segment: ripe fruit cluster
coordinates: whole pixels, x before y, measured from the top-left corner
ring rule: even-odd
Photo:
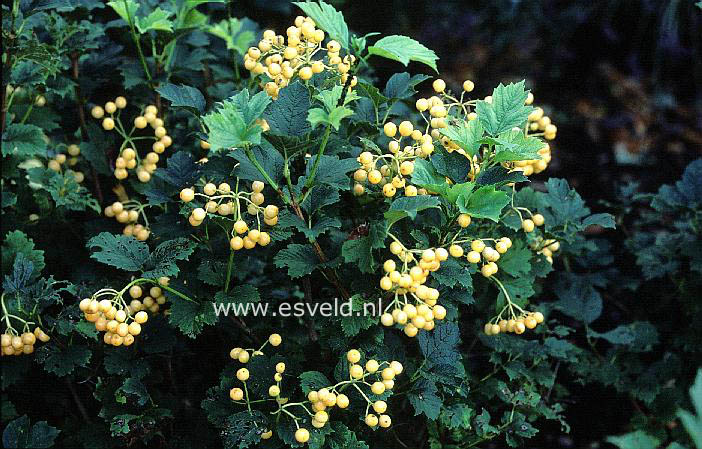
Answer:
[[[262,350],[269,344],[274,347],[279,346],[282,342],[282,338],[279,334],[275,333],[269,336],[269,337],[260,348],[256,349],[251,348],[247,349],[239,347],[233,348],[230,352],[230,357],[234,360],[238,360],[240,363],[245,364],[249,362],[250,358],[256,356],[263,355]]]
[[[0,320],[4,322],[6,326],[6,330],[1,336],[1,346],[0,355],[4,356],[15,355],[30,354],[34,352],[34,346],[37,340],[43,342],[47,342],[50,338],[40,327],[36,326],[33,332],[30,332],[31,326],[35,325],[35,322],[26,320],[19,316],[9,313],[5,303],[5,292],[0,297],[0,303],[2,311],[2,316]],[[12,321],[18,322],[23,326],[21,335],[12,325]]]
[[[146,241],[150,235],[150,230],[148,226],[148,220],[144,211],[145,206],[138,202],[132,200],[128,200],[124,202],[117,201],[104,208],[104,214],[106,217],[115,218],[119,223],[124,224],[123,234],[129,236],[133,236],[140,241]],[[146,226],[138,223],[140,216],[144,219]]]
[[[398,190],[403,189],[404,196],[414,196],[427,194],[426,190],[409,184],[408,179],[414,171],[414,161],[417,157],[426,158],[433,152],[434,148],[432,136],[415,128],[411,122],[403,121],[398,126],[392,122],[387,122],[384,126],[384,134],[391,139],[388,145],[388,153],[376,155],[369,151],[362,152],[357,159],[361,167],[354,173],[353,177],[356,182],[354,186],[354,194],[361,195],[365,192],[364,182],[381,187],[384,196],[389,198],[394,197]]]
[[[64,152],[57,152],[55,156],[47,162],[47,167],[53,171],[58,172],[62,172],[62,166],[65,164],[73,168],[79,162],[78,157],[80,153],[80,147],[75,144],[67,145],[67,151],[69,158]],[[77,183],[82,183],[85,178],[83,173],[79,171],[75,171],[69,168],[66,172],[72,174]]]
[[[158,279],[159,286],[154,285],[147,290],[139,285],[132,285],[128,291],[130,297],[132,298],[129,304],[129,311],[133,313],[141,311],[147,311],[153,314],[158,313],[163,305],[166,304],[167,300],[164,294],[162,287],[168,286],[170,279],[167,277],[162,277]]]
[[[21,334],[17,334],[14,329],[8,328],[7,333],[3,333],[0,337],[0,339],[2,350],[0,354],[3,356],[15,355],[32,354],[34,351],[34,346],[37,340],[43,342],[47,342],[50,338],[40,327],[36,327],[33,332],[34,333],[26,331]]]
[[[381,316],[381,323],[385,326],[402,325],[406,336],[415,337],[420,330],[432,330],[435,326],[434,319],[442,320],[446,314],[446,309],[442,306],[437,304],[439,297],[439,291],[426,285],[430,273],[439,270],[442,261],[448,260],[449,252],[444,248],[427,249],[423,250],[406,248],[400,241],[392,236],[394,241],[390,245],[390,252],[399,258],[399,265],[394,259],[389,259],[384,262],[383,267],[385,274],[380,281],[380,286],[382,290],[394,293],[394,298]]]
[[[498,272],[498,267],[496,263],[500,258],[502,254],[505,254],[512,246],[511,238],[505,237],[498,239],[480,239],[472,240],[470,244],[470,251],[465,255],[468,262],[475,264],[482,263],[480,270],[482,275],[489,278]],[[463,251],[462,247],[456,248],[457,241],[449,249],[451,254],[457,257],[461,257]],[[495,243],[493,247],[484,242],[490,242]]]
[[[142,300],[136,299],[141,297],[143,293],[141,284],[155,282],[144,279],[139,279],[132,282],[119,291],[112,289],[103,289],[98,291],[90,298],[85,298],[80,301],[79,308],[84,314],[86,321],[94,323],[97,331],[104,332],[103,341],[107,344],[115,346],[129,346],[133,344],[136,336],[140,334],[142,329],[141,325],[148,321],[147,309],[153,313],[158,312],[160,305],[166,303],[161,287],[168,287],[168,278],[163,277],[158,280],[159,286],[150,287],[149,295]],[[127,290],[132,298],[130,305],[126,303],[124,296]]]
[[[544,315],[540,312],[528,312],[512,301],[509,293],[501,281],[492,276],[491,280],[498,286],[501,291],[506,303],[498,315],[485,324],[484,331],[486,335],[496,335],[500,333],[511,332],[519,335],[524,333],[528,329],[533,329],[539,324],[544,322]]]
[[[286,30],[286,36],[278,35],[272,30],[264,31],[262,40],[254,47],[250,47],[244,57],[244,67],[255,75],[266,75],[269,80],[262,87],[270,96],[277,99],[280,89],[288,85],[296,76],[303,80],[309,80],[314,75],[326,70],[341,78],[341,83],[346,83],[351,67],[355,61],[355,57],[349,54],[342,59],[340,55],[341,44],[331,39],[325,47],[321,45],[325,38],[324,31],[316,28],[315,22],[309,17],[298,16],[293,25]],[[357,83],[354,76],[350,83],[351,88]],[[325,57],[318,54],[323,51],[327,52]]]
[[[91,110],[92,116],[97,119],[102,119],[102,126],[106,131],[116,130],[124,139],[120,149],[120,155],[115,161],[114,175],[119,181],[128,178],[128,170],[136,169],[136,174],[139,181],[145,183],[150,181],[151,175],[156,171],[159,154],[163,153],[172,143],[172,139],[167,133],[163,119],[158,117],[158,108],[153,105],[146,106],[140,115],[134,119],[133,126],[129,132],[120,120],[121,110],[127,107],[127,100],[121,96],[112,101],[107,102],[104,107],[96,106]],[[143,159],[139,157],[136,144],[137,139],[154,140],[151,149]],[[133,137],[136,130],[146,128],[149,124],[153,128],[154,136]],[[105,117],[105,113],[109,114],[109,117]]]
[[[261,215],[265,224],[269,226],[275,226],[278,221],[279,208],[271,204],[264,206],[265,198],[263,191],[265,184],[260,181],[254,181],[251,186],[251,191],[239,190],[238,182],[234,191],[228,183],[221,183],[217,186],[213,183],[205,183],[201,190],[202,194],[195,191],[195,187],[183,189],[180,193],[180,199],[187,204],[194,201],[196,197],[202,197],[205,203],[193,208],[189,217],[189,223],[195,227],[200,226],[209,214],[216,214],[225,217],[232,215],[234,218],[231,233],[230,246],[233,250],[237,251],[243,248],[252,250],[256,245],[267,246],[271,240],[269,233],[261,230]],[[245,204],[247,214],[252,218],[250,226],[244,218],[245,216],[241,209]]]
[[[506,319],[502,318],[501,315],[495,318],[490,322],[486,323],[484,327],[484,333],[487,335],[496,335],[500,333],[514,333],[520,335],[524,333],[528,329],[533,329],[539,324],[543,323],[544,317],[541,312],[525,312],[522,310],[521,314],[517,316],[513,314],[510,318]]]
[[[560,249],[560,244],[557,240],[553,239],[545,239],[542,237],[537,237],[531,244],[530,242],[530,247],[538,253],[543,255],[549,263],[553,264],[553,254]]]

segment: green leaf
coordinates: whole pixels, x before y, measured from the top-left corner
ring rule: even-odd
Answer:
[[[559,310],[565,314],[587,324],[591,323],[600,316],[603,306],[602,298],[599,292],[595,289],[593,284],[589,278],[585,275],[565,274],[561,274],[555,286],[554,290],[559,299],[554,305]]]
[[[218,321],[211,302],[207,301],[200,303],[185,300],[166,291],[165,293],[168,298],[171,305],[170,310],[169,323],[177,328],[185,335],[191,338],[194,338],[204,330],[205,325],[212,325]]]
[[[527,248],[522,240],[517,240],[509,250],[501,256],[497,263],[500,270],[512,276],[516,277],[527,274],[531,269],[531,265],[530,260],[532,256],[532,251],[528,248]]]
[[[133,0],[115,0],[107,3],[127,24],[134,20],[136,12],[140,6],[138,3]]]
[[[506,276],[500,279],[505,289],[509,295],[512,301],[522,307],[527,303],[527,301],[535,292],[533,288],[533,280],[526,277],[521,277],[515,278]],[[507,302],[501,288],[496,301],[496,309],[498,313]]]
[[[471,425],[471,418],[475,411],[466,404],[452,404],[444,408],[441,413],[440,419],[443,425],[451,429],[470,429]]]
[[[537,193],[540,205],[539,209],[546,219],[545,229],[557,228],[567,223],[579,224],[583,218],[589,215],[590,211],[585,205],[585,203],[580,196],[575,190],[570,188],[566,180],[555,178],[551,178],[546,182],[547,193],[541,192]]]
[[[610,214],[606,213],[600,213],[596,214],[593,214],[585,218],[582,223],[584,229],[594,225],[612,229],[616,227],[614,216]]]
[[[691,401],[695,410],[696,416],[686,410],[680,409],[678,410],[677,414],[681,421],[697,448],[702,448],[702,369],[698,369],[694,384],[690,388],[689,392]]]
[[[100,127],[95,122],[87,122],[87,129],[89,142],[83,142],[80,146],[81,150],[81,154],[95,169],[99,174],[111,176],[113,172],[110,168],[104,148],[110,146],[110,141]]]
[[[2,156],[15,155],[21,157],[26,157],[45,154],[46,149],[46,145],[43,132],[40,128],[34,125],[11,123],[5,130],[2,136]]]
[[[407,99],[412,96],[417,92],[415,88],[418,84],[430,78],[429,76],[420,74],[410,77],[409,73],[405,72],[396,73],[387,81],[384,91],[385,97],[395,100]]]
[[[287,268],[288,276],[294,279],[311,273],[318,267],[319,260],[313,248],[309,245],[295,244],[294,242],[284,249],[279,251],[276,255],[274,259],[275,266],[279,268]]]
[[[470,121],[460,120],[456,123],[453,123],[446,127],[439,130],[441,134],[447,137],[461,148],[472,157],[477,153],[481,145],[484,132],[483,128],[479,120],[472,120]]]
[[[200,176],[201,170],[200,164],[196,163],[190,152],[184,151],[178,151],[167,159],[166,164],[166,168],[156,171],[156,177],[162,179],[168,184],[179,190],[186,187],[191,186],[197,181]]]
[[[172,14],[172,12],[162,10],[159,6],[145,17],[137,17],[135,26],[142,35],[150,30],[171,32],[173,32],[173,22],[169,18]]]
[[[256,120],[260,118],[264,111],[271,101],[271,97],[262,91],[251,97],[247,88],[234,96],[218,104],[217,109],[209,114],[203,117],[203,121],[208,129],[208,139],[213,151],[241,147],[248,145],[261,143],[261,137],[262,129],[260,125],[256,124]]]
[[[302,204],[303,209],[310,215],[314,215],[317,211],[326,206],[337,203],[340,199],[339,190],[335,187],[331,185],[324,185],[316,184],[311,188]]]
[[[352,431],[344,424],[338,421],[335,421],[330,424],[333,429],[333,433],[327,437],[327,444],[329,445],[329,449],[369,449],[369,446],[364,442],[358,440],[356,434]]]
[[[440,322],[432,332],[421,332],[418,337],[420,348],[430,367],[438,367],[447,366],[451,367],[460,363],[461,357],[458,347],[460,340],[460,331],[457,324],[452,322]]]
[[[336,217],[331,217],[323,216],[315,220],[309,220],[314,222],[312,226],[296,215],[290,213],[280,214],[278,225],[281,229],[293,228],[303,233],[311,241],[315,240],[321,235],[331,229],[341,227],[341,221]]]
[[[445,194],[447,190],[448,186],[444,177],[439,174],[432,164],[428,161],[423,159],[417,158],[414,163],[414,170],[412,174],[412,184],[425,188],[430,192],[435,192],[441,194]]]
[[[440,203],[439,198],[427,195],[419,195],[421,196],[409,197],[401,197],[394,200],[391,205],[389,210],[384,215],[387,221],[388,228],[390,228],[394,223],[403,218],[408,217],[414,220],[416,217],[418,212],[424,210],[431,208],[438,208]]]
[[[606,438],[606,441],[616,446],[620,449],[657,449],[661,443],[659,439],[652,436],[641,430],[637,430],[637,431],[618,436],[610,436]]]
[[[155,279],[164,276],[175,276],[179,273],[179,269],[175,262],[181,260],[188,260],[189,256],[194,252],[196,244],[184,238],[175,238],[177,239],[168,240],[160,244],[149,256],[144,262],[142,270],[145,270],[141,277]]]
[[[2,272],[7,273],[12,269],[15,259],[18,254],[23,254],[28,260],[32,262],[34,270],[38,273],[42,271],[45,266],[44,255],[44,251],[36,249],[33,241],[24,233],[18,230],[8,232],[3,241],[2,248]]]
[[[46,421],[39,421],[32,426],[28,417],[24,415],[8,423],[3,432],[2,440],[4,448],[49,448],[53,446],[56,438],[61,431],[48,425]]]
[[[277,151],[265,140],[260,146],[254,146],[252,149],[254,156],[268,174],[274,181],[278,182],[283,178],[284,160],[281,154]],[[260,172],[249,159],[247,155],[242,151],[236,150],[228,153],[228,156],[239,161],[232,174],[239,178],[252,181],[258,180],[263,182],[267,182]]]
[[[483,186],[474,191],[468,196],[462,195],[458,197],[457,204],[461,212],[469,214],[475,218],[485,218],[496,222],[498,221],[502,210],[510,201],[510,197],[506,192],[499,190],[495,190],[495,186]]]
[[[471,168],[470,160],[466,156],[455,151],[449,153],[442,147],[434,151],[430,158],[432,164],[435,168],[438,174],[446,176],[455,183],[464,183],[468,181]],[[456,201],[454,197],[452,201]]]
[[[486,132],[493,136],[496,136],[515,127],[520,127],[525,121],[533,108],[525,105],[528,93],[524,86],[525,82],[521,81],[517,84],[512,83],[506,86],[501,84],[493,90],[492,98],[492,102],[488,103],[483,100],[477,102],[476,109],[479,120]]]
[[[223,20],[216,24],[207,27],[206,31],[224,40],[228,50],[234,50],[243,56],[251,45],[255,41],[256,35],[252,29],[243,29],[246,28],[252,28],[253,22],[248,19],[229,18]]]
[[[103,232],[87,241],[86,247],[90,249],[98,248],[100,251],[94,251],[90,257],[101,262],[126,271],[139,271],[149,256],[149,252],[148,245],[135,239],[135,238],[122,235],[114,235],[107,232]]]
[[[255,445],[261,441],[261,435],[266,427],[267,420],[264,414],[257,410],[251,412],[243,411],[227,417],[225,430],[223,431],[224,437],[224,447],[244,449]]]
[[[295,137],[299,137],[303,136],[311,131],[309,123],[307,122],[308,114],[311,104],[310,92],[301,82],[297,81],[281,89],[277,100],[271,103],[265,111],[264,116],[270,127],[269,134]]]
[[[55,345],[46,346],[42,348],[42,352],[37,354],[38,358],[43,359],[44,369],[49,372],[61,377],[65,376],[73,372],[76,367],[83,367],[87,365],[91,358],[92,353],[88,347],[76,344],[73,344],[62,349]]]
[[[320,161],[315,179],[315,183],[319,184],[323,184],[334,187],[340,190],[349,190],[349,180],[347,173],[358,169],[358,163],[355,158],[350,158],[340,159],[336,156],[323,155]],[[306,166],[306,175],[304,179],[310,174],[315,158],[310,158]],[[302,183],[303,179],[302,176],[298,182]]]
[[[354,295],[351,299],[351,315],[341,317],[341,325],[343,334],[347,337],[353,337],[359,334],[363,330],[365,330],[378,323],[377,318],[369,314],[364,314],[364,298],[360,295]],[[346,309],[340,309],[343,311]]]
[[[363,273],[373,273],[376,263],[372,254],[373,249],[383,248],[386,235],[386,231],[385,224],[376,222],[372,224],[368,236],[358,238],[345,241],[342,246],[342,257],[346,263],[353,264]]]
[[[300,374],[299,376],[301,388],[304,394],[307,395],[311,391],[320,389],[326,387],[333,384],[326,376],[320,372],[316,371],[307,371]]]
[[[329,38],[336,40],[345,49],[349,49],[349,34],[348,27],[345,21],[342,13],[338,11],[331,5],[319,0],[319,3],[305,2],[292,2],[306,13],[306,15],[313,19],[317,27],[325,31]]]
[[[420,62],[427,65],[432,68],[438,73],[436,62],[439,59],[434,52],[418,42],[408,37],[399,35],[391,35],[382,38],[372,46],[368,48],[369,54],[383,57],[397,61],[407,66],[410,61]]]
[[[538,152],[545,144],[538,138],[527,136],[521,131],[513,130],[509,130],[499,135],[494,141],[496,145],[495,150],[495,161],[500,162],[529,160],[542,159]]]
[[[168,83],[156,89],[156,90],[162,97],[171,102],[171,107],[178,108],[184,108],[194,113],[201,114],[204,112],[206,105],[205,98],[199,90],[193,87],[184,85],[178,86],[174,84]]]
[[[514,183],[528,181],[528,178],[520,171],[512,171],[500,165],[494,166],[480,172],[475,182],[478,185],[495,185],[496,187],[500,187],[506,184],[514,182]]]
[[[312,129],[316,128],[321,124],[327,124],[331,126],[336,130],[338,130],[341,124],[341,120],[354,114],[354,110],[341,106],[333,108],[329,113],[320,108],[315,108],[308,111],[307,121],[312,125]]]
[[[413,386],[411,390],[407,394],[409,401],[415,410],[414,415],[424,414],[429,419],[434,420],[438,418],[442,407],[442,400],[437,394],[438,390],[436,385],[433,381],[426,379],[419,379]],[[421,335],[427,332],[423,332]]]
[[[465,265],[459,262],[455,258],[450,258],[442,263],[439,269],[432,276],[442,285],[453,288],[457,285],[461,285],[464,289],[469,290],[472,294],[473,288],[471,273],[470,269]]]

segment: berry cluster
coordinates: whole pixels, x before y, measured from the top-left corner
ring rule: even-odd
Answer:
[[[397,238],[389,234],[394,240],[390,245],[390,252],[399,258],[399,265],[394,259],[387,259],[382,266],[386,274],[380,279],[380,286],[382,290],[394,293],[394,298],[381,316],[381,323],[385,326],[402,325],[406,336],[415,337],[420,330],[432,330],[435,326],[434,319],[442,320],[446,314],[446,309],[442,306],[437,304],[439,297],[439,291],[426,285],[430,273],[438,270],[442,261],[448,260],[449,252],[444,248],[427,249],[423,250],[406,248]]]
[[[528,329],[534,329],[539,324],[543,323],[544,317],[541,312],[528,312],[512,301],[508,292],[500,280],[492,276],[491,280],[498,286],[501,291],[506,303],[498,315],[485,324],[483,332],[487,335],[496,335],[500,333],[513,332],[519,335],[524,333]]]
[[[503,237],[499,239],[477,239],[470,242],[470,251],[466,254],[466,258],[470,263],[477,264],[482,263],[480,270],[482,275],[489,278],[498,272],[498,267],[496,263],[500,258],[502,254],[506,253],[512,245],[512,241],[507,237]],[[460,245],[457,249],[455,242],[450,248],[451,254],[457,257],[461,257],[463,249]],[[488,245],[484,242],[490,242],[494,243],[494,247]]]
[[[129,236],[133,236],[140,241],[146,241],[150,235],[148,220],[144,211],[145,206],[134,200],[128,200],[123,202],[117,201],[105,208],[104,213],[105,217],[115,218],[118,223],[125,224],[123,234]],[[144,219],[145,225],[138,223],[141,216]]]
[[[69,158],[64,152],[57,152],[53,158],[47,163],[47,167],[53,171],[58,172],[62,172],[62,166],[66,164],[71,167],[73,167],[79,163],[78,156],[80,153],[80,147],[75,144],[67,145],[67,151]],[[82,172],[69,169],[67,172],[73,175],[74,178],[77,183],[82,183],[85,178]]]
[[[50,338],[40,327],[36,327],[33,332],[34,333],[26,331],[19,335],[15,333],[14,329],[8,327],[8,333],[3,333],[0,338],[2,349],[1,356],[11,355],[15,355],[30,354],[34,352],[34,346],[37,340],[43,342],[47,342]]]
[[[500,333],[514,333],[519,335],[524,333],[528,329],[533,329],[539,324],[543,323],[544,317],[541,312],[526,312],[522,310],[518,316],[513,314],[508,319],[502,318],[502,313],[489,322],[484,325],[484,333],[487,335],[496,335]],[[510,306],[508,304],[503,311],[503,312]],[[516,306],[514,303],[512,306]]]
[[[133,344],[136,336],[141,333],[141,327],[148,319],[148,315],[144,308],[155,314],[159,309],[159,305],[166,302],[161,287],[167,288],[168,278],[162,277],[158,282],[146,279],[139,279],[132,282],[119,291],[112,289],[102,289],[98,291],[90,298],[82,299],[79,304],[79,308],[84,314],[85,320],[94,323],[96,330],[100,332],[105,332],[103,339],[105,343],[115,346],[129,346]],[[156,286],[151,287],[148,296],[142,300],[136,299],[141,297],[143,293],[140,284],[145,283],[158,283],[162,287]],[[128,305],[124,298],[124,294],[128,291],[133,300]]]
[[[279,346],[282,342],[282,338],[279,334],[275,333],[269,336],[269,337],[259,349],[235,347],[230,352],[230,357],[235,360],[237,360],[241,363],[244,364],[248,363],[251,357],[254,356],[263,355],[262,351],[265,346],[269,344],[274,347]]]
[[[133,126],[129,132],[120,119],[121,110],[127,107],[127,100],[121,96],[116,98],[114,102],[107,102],[104,107],[96,106],[91,110],[92,116],[97,119],[102,119],[102,126],[106,131],[116,130],[124,140],[120,148],[120,155],[115,161],[114,176],[120,180],[128,178],[128,170],[135,169],[138,180],[144,183],[148,182],[155,171],[159,160],[159,154],[163,153],[172,143],[172,139],[167,133],[163,119],[158,117],[158,108],[153,105],[146,106],[140,115],[134,119]],[[145,157],[141,159],[136,149],[136,140],[154,140],[150,150]],[[146,128],[150,124],[154,131],[154,136],[134,136],[135,130]],[[110,117],[104,117],[106,112]]]
[[[128,289],[129,295],[132,299],[129,304],[129,308],[130,312],[148,311],[154,314],[158,313],[160,309],[166,302],[166,298],[163,292],[162,287],[168,286],[170,279],[167,277],[162,277],[158,279],[159,286],[154,285],[147,290],[147,295],[143,297],[145,290],[138,285],[133,285]]]
[[[50,337],[39,327],[35,326],[34,331],[30,332],[31,326],[35,325],[34,321],[29,321],[24,319],[19,316],[9,313],[5,303],[5,292],[0,297],[0,303],[2,310],[2,316],[0,320],[4,321],[6,328],[0,339],[1,347],[0,355],[4,356],[15,355],[30,354],[34,352],[34,346],[37,340],[44,342],[50,341]],[[19,322],[22,326],[22,334],[12,326],[12,320]]]
[[[270,80],[263,85],[263,89],[276,100],[280,89],[288,85],[296,75],[303,80],[309,80],[314,75],[326,70],[340,76],[342,83],[346,83],[351,67],[355,61],[355,56],[347,55],[342,59],[340,55],[341,45],[333,39],[327,43],[326,48],[322,46],[325,36],[324,31],[316,28],[315,22],[309,17],[298,16],[293,25],[286,30],[286,36],[278,35],[272,30],[264,31],[262,40],[254,47],[250,47],[244,57],[244,67],[255,75],[266,75]],[[326,50],[326,57],[319,57],[318,52]],[[357,82],[354,76],[350,82],[352,88]]]
[[[405,196],[414,196],[427,194],[426,190],[412,185],[408,183],[409,176],[414,172],[414,161],[417,157],[426,158],[433,152],[434,148],[432,136],[414,128],[413,124],[408,121],[402,121],[399,126],[392,122],[387,122],[384,126],[384,134],[391,139],[388,145],[389,153],[376,155],[369,151],[362,152],[357,159],[361,167],[354,173],[353,177],[356,182],[354,186],[354,194],[361,195],[366,191],[362,183],[367,181],[370,185],[379,185],[382,189],[383,195],[389,198],[393,197],[402,188]]]
[[[537,237],[531,244],[530,242],[530,247],[538,253],[543,255],[549,263],[553,264],[553,253],[557,252],[560,248],[560,243],[554,239],[545,239],[542,237]]]
[[[231,400],[239,404],[246,405],[250,411],[251,404],[270,400],[276,402],[278,409],[271,413],[279,416],[283,414],[292,417],[297,428],[295,434],[296,441],[304,444],[310,440],[310,431],[298,423],[305,418],[296,416],[292,410],[302,409],[310,418],[310,424],[315,428],[323,428],[329,422],[331,410],[335,407],[346,409],[350,403],[350,398],[342,392],[353,387],[366,402],[364,421],[370,427],[375,428],[379,427],[388,428],[393,420],[386,413],[388,404],[383,400],[373,400],[369,398],[369,392],[375,395],[381,395],[395,387],[394,378],[403,372],[402,363],[395,361],[378,361],[374,359],[367,360],[365,366],[361,364],[361,353],[355,349],[351,349],[346,354],[349,370],[349,379],[308,392],[306,400],[299,402],[289,402],[288,398],[281,397],[282,377],[286,369],[285,362],[276,363],[273,379],[275,383],[270,385],[267,399],[252,401],[247,386],[250,374],[247,368],[241,368],[235,373],[244,388],[232,387],[229,393]],[[248,352],[253,351],[253,355],[262,354],[261,349],[269,342],[275,346],[281,343],[280,335],[273,334],[265,344],[258,350],[246,350],[242,348],[234,348],[229,356],[243,363],[249,362]],[[272,435],[272,430],[266,430],[261,435],[262,439],[269,439]]]
[[[203,197],[204,204],[193,209],[189,217],[189,223],[195,227],[200,226],[206,218],[208,213],[235,217],[231,232],[230,246],[233,250],[252,249],[257,245],[266,246],[271,242],[270,234],[261,230],[261,215],[266,225],[273,226],[277,224],[279,211],[278,207],[271,204],[264,206],[265,198],[263,193],[264,183],[260,181],[253,181],[250,192],[239,190],[238,181],[234,191],[228,183],[222,183],[218,186],[213,183],[206,183],[198,194],[194,188],[185,188],[180,193],[180,199],[186,203],[190,203],[197,197]],[[242,207],[242,203],[246,205],[246,212],[253,218],[251,226],[246,222]]]

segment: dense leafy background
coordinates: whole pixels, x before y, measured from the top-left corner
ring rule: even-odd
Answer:
[[[385,51],[373,37],[374,55],[359,85],[357,111],[332,139],[304,213],[314,218],[314,226],[283,218],[270,249],[237,260],[231,291],[223,292],[229,250],[223,235],[212,237],[210,245],[184,244],[191,231],[177,207],[154,213],[150,244],[119,237],[120,227],[95,212],[115,199],[111,166],[117,154],[113,139],[90,120],[87,108],[125,93],[134,102],[147,99],[169,109],[169,131],[177,142],[148,187],[132,184],[152,205],[175,204],[176,193],[202,176],[219,181],[234,175],[245,180],[263,179],[242,153],[210,155],[211,162],[201,167],[197,115],[213,114],[213,105],[249,86],[240,56],[265,28],[285,29],[298,10],[286,1],[215,4],[142,2],[136,29],[164,55],[155,57],[147,47],[148,76],[141,66],[125,22],[103,2],[17,2],[19,21],[11,23],[10,2],[3,2],[3,48],[11,50],[17,63],[3,66],[3,81],[26,89],[17,96],[3,132],[3,291],[42,313],[53,339],[32,356],[3,361],[3,440],[5,447],[161,447],[233,447],[256,437],[246,432],[259,415],[240,414],[227,398],[235,368],[226,352],[240,342],[259,342],[274,329],[285,335],[285,350],[257,360],[250,369],[265,372],[282,355],[294,373],[317,369],[330,379],[344,375],[340,356],[352,343],[369,353],[396,358],[406,363],[408,385],[391,401],[396,432],[372,432],[352,417],[336,421],[324,447],[401,447],[398,438],[412,447],[588,447],[592,443],[627,449],[700,447],[700,379],[690,392],[700,358],[700,323],[702,162],[695,159],[701,135],[689,92],[700,85],[699,9],[690,2],[672,2],[666,7],[642,1],[625,13],[617,2],[563,8],[547,2],[461,6],[419,2],[411,16],[391,2],[376,2],[371,11],[359,4],[338,5],[348,26],[330,18],[326,29],[351,49],[362,45],[351,37],[374,31],[412,36],[438,53],[448,83],[474,77],[484,95],[496,84],[527,76],[530,89],[551,104],[561,128],[552,168],[518,193],[517,204],[539,210],[564,244],[554,269],[519,245],[500,266],[510,277],[506,287],[516,298],[535,296],[550,320],[549,330],[527,339],[481,336],[482,323],[494,313],[496,291],[478,278],[474,285],[459,263],[445,265],[436,277],[450,304],[449,321],[414,341],[363,320],[294,321],[217,319],[206,301],[296,301],[312,290],[322,299],[338,293],[320,274],[337,269],[353,294],[372,295],[367,278],[381,263],[379,230],[365,220],[381,220],[389,206],[370,201],[360,214],[350,193],[347,173],[356,168],[359,144],[346,139],[350,132],[375,136],[376,113],[409,114],[415,89],[428,92],[426,77],[397,71],[431,74],[435,59],[423,49],[386,36]],[[81,320],[76,301],[102,287],[123,285],[136,272],[172,276],[176,287],[204,301],[196,305],[170,296],[170,315],[151,321],[133,351],[105,347]],[[315,148],[324,127],[308,128],[307,109],[325,107],[295,83],[272,106],[259,105],[271,127],[269,146],[253,149],[276,183],[284,180],[284,156],[272,148]],[[20,163],[31,157],[52,157],[57,142],[81,142],[83,185],[66,176]],[[394,204],[389,209],[410,211],[398,224],[404,234],[428,243],[436,218],[428,205]],[[586,65],[576,39],[593,31],[603,45],[618,41],[631,57],[623,67],[589,51]],[[630,30],[615,19],[635,17],[655,22],[657,32],[638,40],[626,38]],[[617,230],[604,216],[592,213],[564,179],[547,179],[554,174],[570,179],[598,211],[615,213]],[[248,122],[236,139],[259,144],[260,132]],[[330,259],[322,265],[308,241],[319,239]],[[43,93],[48,106],[34,109],[19,123],[33,101],[30,94]],[[449,177],[458,171],[434,157],[429,165]],[[311,168],[298,159],[294,168],[302,186]],[[681,76],[678,60],[693,60],[691,76]],[[573,78],[588,81],[564,83],[577,68],[593,67]],[[490,120],[484,128],[497,134],[501,123]],[[570,46],[562,47],[562,30],[569,30]],[[210,132],[224,117],[210,115]],[[500,232],[516,232],[505,219]],[[660,77],[663,64],[676,70]],[[233,139],[225,125],[221,139]],[[362,237],[347,240],[357,227]]]

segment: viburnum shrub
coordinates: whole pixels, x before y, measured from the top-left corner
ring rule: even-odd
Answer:
[[[434,52],[408,36],[351,35],[342,13],[325,2],[294,3],[302,11],[285,30],[261,29],[250,20],[231,17],[236,5],[213,1],[115,2],[15,2],[3,6],[2,201],[3,214],[2,295],[3,414],[5,447],[161,447],[468,448],[496,440],[497,446],[521,447],[548,419],[567,432],[566,405],[573,383],[605,384],[659,412],[663,420],[637,419],[642,429],[610,439],[620,447],[643,438],[650,446],[685,440],[700,419],[669,401],[655,374],[681,377],[679,399],[695,374],[672,355],[661,358],[654,374],[644,368],[661,339],[644,312],[616,324],[597,321],[604,309],[600,288],[643,289],[613,267],[608,244],[596,236],[616,225],[612,214],[592,212],[564,179],[546,178],[552,153],[559,151],[557,128],[522,80],[488,87],[475,80],[447,81],[439,76]],[[684,255],[688,275],[699,274],[700,195],[698,162],[674,195],[658,194],[653,208],[685,213],[666,239],[678,249],[661,255],[652,250],[657,236],[639,231],[626,241],[648,278],[677,273]],[[380,58],[429,66],[434,76],[397,73],[380,82],[372,63]],[[676,343],[680,353],[699,354],[699,326],[691,326],[689,341]],[[44,409],[52,401],[60,405],[56,414]],[[670,427],[678,412],[685,426]],[[677,285],[689,295],[694,283]],[[699,316],[699,300],[689,306]]]

